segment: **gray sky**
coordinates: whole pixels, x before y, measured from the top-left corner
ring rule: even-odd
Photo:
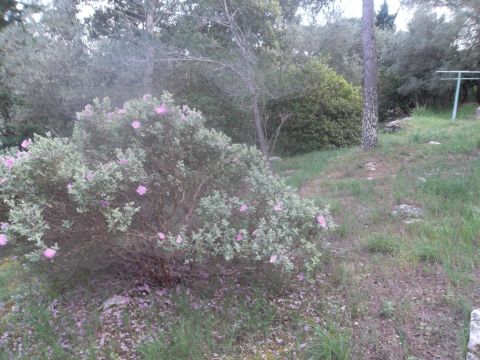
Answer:
[[[413,10],[400,6],[400,0],[387,0],[389,7],[390,13],[396,13],[400,8],[396,21],[397,28],[404,30],[406,29],[408,22],[411,19],[412,11]],[[339,4],[339,8],[343,13],[344,17],[356,17],[360,18],[362,15],[362,0],[338,0]],[[377,12],[384,0],[375,0],[375,5]]]

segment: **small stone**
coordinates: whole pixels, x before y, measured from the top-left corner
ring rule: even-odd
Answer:
[[[119,306],[128,304],[130,300],[129,298],[125,296],[116,295],[106,300],[102,305],[103,311],[104,311],[111,307],[115,306]]]
[[[401,130],[405,128],[406,128],[406,123],[411,120],[411,117],[407,117],[405,118],[396,120],[389,122],[384,126],[383,131],[386,133],[393,133]]]
[[[423,210],[420,208],[413,206],[405,204],[401,204],[394,207],[393,211],[391,213],[392,216],[401,218],[406,219],[412,218],[417,219],[423,217]]]
[[[471,314],[470,327],[470,333],[468,345],[467,350],[468,350],[467,359],[470,360],[475,360],[480,359],[480,308],[478,308],[473,310]]]

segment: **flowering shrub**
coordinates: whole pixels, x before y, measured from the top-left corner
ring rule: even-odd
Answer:
[[[22,151],[11,150],[2,158],[0,168],[1,196],[9,209],[9,219],[0,229],[0,248],[10,246],[21,256],[45,267],[69,272],[82,267],[92,270],[114,264],[146,273],[163,281],[191,270],[193,265],[222,261],[238,264],[256,262],[270,264],[289,271],[296,267],[305,267],[306,271],[312,271],[319,265],[326,233],[333,225],[327,210],[321,211],[310,202],[301,199],[279,179],[269,172],[260,153],[253,147],[231,143],[228,137],[214,130],[206,129],[201,114],[184,106],[176,107],[170,95],[164,94],[160,100],[149,96],[129,101],[120,109],[112,110],[109,100],[95,101],[78,114],[72,138],[66,139],[37,136],[21,143]]]

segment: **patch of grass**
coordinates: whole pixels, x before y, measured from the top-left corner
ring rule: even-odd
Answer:
[[[165,323],[169,324],[166,330],[158,334],[156,339],[141,346],[137,350],[141,357],[146,360],[195,359],[209,359],[214,348],[214,339],[212,333],[214,320],[209,312],[196,310],[192,309],[185,295],[176,299],[176,311],[178,316],[170,319]]]
[[[372,253],[391,254],[397,253],[400,249],[400,239],[396,236],[391,235],[387,234],[375,234],[370,236],[365,240],[364,247],[366,250]]]
[[[337,327],[334,323],[330,322],[324,327],[316,327],[314,333],[314,337],[308,346],[305,352],[305,360],[351,360],[350,343],[351,343],[349,334]]]
[[[381,317],[388,319],[392,319],[395,317],[395,313],[396,311],[394,302],[389,300],[383,301],[382,308],[380,312]]]
[[[350,151],[350,149],[344,149],[338,149],[321,151],[285,158],[282,161],[278,161],[273,164],[275,170],[280,174],[285,174],[285,172],[291,171],[291,174],[287,174],[287,178],[286,180],[289,185],[297,188],[303,185],[311,179],[322,173],[330,162],[337,157]]]

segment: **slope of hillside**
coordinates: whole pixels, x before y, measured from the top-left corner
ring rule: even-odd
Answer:
[[[473,118],[473,105],[463,107],[459,121],[451,124],[448,113],[436,113],[423,109],[416,111],[406,130],[381,136],[379,148],[365,153],[358,148],[309,154],[284,160],[278,164],[278,170],[287,176],[291,185],[298,187],[304,196],[315,199],[321,204],[330,204],[339,226],[331,244],[335,253],[335,271],[341,274],[339,287],[344,289],[344,298],[350,309],[350,318],[346,321],[353,337],[354,358],[371,359],[457,359],[464,358],[469,312],[473,306],[479,306],[480,284],[479,271],[480,207],[480,121]],[[407,205],[423,213],[413,216],[403,213],[399,205]]]

